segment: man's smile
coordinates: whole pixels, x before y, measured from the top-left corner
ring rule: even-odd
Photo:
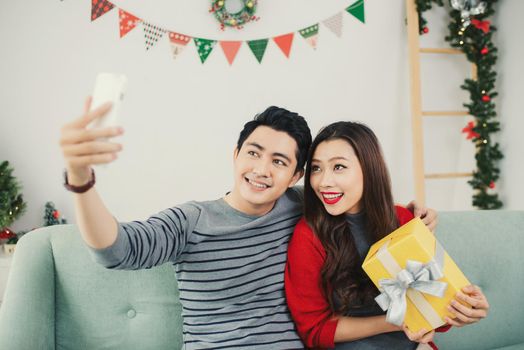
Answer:
[[[263,182],[252,180],[247,177],[245,177],[245,181],[253,187],[254,187],[255,190],[264,190],[271,187],[269,184]]]

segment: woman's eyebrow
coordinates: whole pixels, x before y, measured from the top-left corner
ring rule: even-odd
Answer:
[[[333,157],[329,159],[329,161],[338,160],[344,160],[348,161],[350,160],[342,156],[335,156],[337,157]]]
[[[335,156],[337,157],[333,157],[328,160],[328,162],[330,162],[334,160],[343,160],[348,161],[350,160],[342,156]],[[322,161],[315,158],[314,158],[310,161],[313,162],[320,162]]]

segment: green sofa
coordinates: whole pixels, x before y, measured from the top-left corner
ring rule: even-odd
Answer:
[[[129,271],[108,270],[92,261],[76,227],[72,225],[58,225],[35,230],[23,236],[17,245],[11,266],[6,290],[0,310],[0,349],[21,350],[60,349],[82,350],[109,349],[180,349],[182,345],[181,318],[181,306],[178,300],[177,285],[172,265],[166,265],[147,270]]]
[[[181,312],[173,266],[167,265],[140,271],[117,271],[107,270],[93,262],[82,242],[76,227],[71,224],[38,229],[25,235],[19,243],[13,260],[4,301],[0,309],[0,349],[21,350],[54,349],[181,349]],[[524,211],[472,211],[441,213],[436,234],[446,249],[472,282],[481,286],[491,305],[488,318],[477,324],[436,335],[436,342],[441,349],[463,350],[480,349],[524,349],[524,311],[521,307],[524,297]]]

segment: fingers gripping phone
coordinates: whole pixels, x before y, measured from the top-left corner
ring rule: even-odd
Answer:
[[[96,78],[94,91],[93,92],[92,101],[90,110],[94,110],[106,102],[112,102],[112,106],[108,113],[104,116],[95,120],[92,124],[92,128],[99,128],[115,126],[119,124],[119,114],[124,96],[127,83],[127,78],[124,74],[104,73],[99,73]]]

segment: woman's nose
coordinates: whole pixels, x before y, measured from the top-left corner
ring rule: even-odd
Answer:
[[[320,181],[319,183],[320,187],[325,187],[323,188],[330,187],[333,185],[333,179],[332,175],[329,171],[325,171],[323,172],[322,172]]]

